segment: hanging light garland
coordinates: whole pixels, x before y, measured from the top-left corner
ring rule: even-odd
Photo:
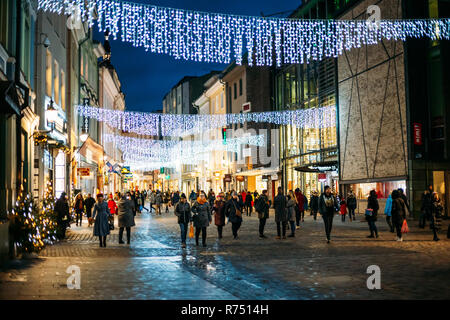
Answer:
[[[120,35],[122,41],[130,43],[135,47],[142,47],[153,53],[166,54],[178,59],[216,63],[229,63],[234,59],[238,65],[242,63],[243,54],[248,51],[248,65],[271,66],[275,62],[278,67],[283,63],[300,63],[321,60],[326,57],[336,57],[342,54],[344,50],[350,50],[366,44],[375,44],[385,40],[404,41],[408,38],[450,39],[450,19],[380,20],[374,28],[374,22],[362,20],[306,20],[256,17],[200,12],[162,7],[116,0],[38,0],[38,8],[43,11],[68,15],[78,13],[83,21],[88,21],[90,28],[94,23],[94,14],[100,31],[109,30],[115,40]]]
[[[218,128],[226,127],[233,124],[243,124],[247,122],[264,123],[269,123],[277,125],[294,125],[299,128],[327,128],[335,126],[335,118],[336,110],[335,106],[330,106],[318,108],[267,112],[220,114],[203,114],[199,115],[183,114],[158,114],[113,110],[83,105],[78,105],[77,108],[80,116],[92,118],[98,121],[104,122],[113,127],[123,131],[143,135],[160,136],[180,136],[192,134],[199,134],[207,130]]]
[[[169,163],[175,158],[183,164],[196,164],[208,157],[211,151],[239,152],[242,145],[262,146],[266,145],[265,135],[258,135],[230,138],[225,142],[220,139],[216,140],[206,140],[202,141],[194,140],[177,141],[157,140],[129,137],[111,134],[105,134],[104,139],[105,143],[113,142],[117,148],[122,151],[125,162],[138,163]]]

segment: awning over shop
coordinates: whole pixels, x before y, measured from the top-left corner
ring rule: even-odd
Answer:
[[[297,171],[304,172],[310,172],[315,173],[326,172],[337,171],[338,167],[338,162],[336,161],[326,161],[324,162],[307,164],[307,165],[300,166],[293,168]]]
[[[103,164],[103,159],[104,151],[102,146],[89,137],[88,137],[86,141],[83,144],[79,151],[80,155],[84,156],[87,160],[92,161],[94,161],[98,165]]]
[[[251,170],[245,171],[240,172],[235,174],[237,176],[251,176],[270,175],[275,175],[278,173],[279,169],[278,167],[271,167],[267,168],[261,167],[263,168],[256,168]]]

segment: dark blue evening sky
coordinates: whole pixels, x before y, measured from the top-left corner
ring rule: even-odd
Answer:
[[[129,44],[122,42],[119,37],[117,41],[111,41],[112,53],[112,62],[118,73],[126,99],[127,110],[144,111],[154,111],[162,108],[162,98],[180,79],[187,75],[201,75],[213,70],[223,70],[227,65],[192,62],[175,59],[169,56],[155,54],[147,52],[142,48],[136,48]],[[131,0],[134,2],[147,3],[161,6],[184,9],[211,12],[260,16],[262,11],[265,15],[296,9],[301,4],[301,0],[215,0]],[[95,40],[103,41],[103,37],[95,26]]]

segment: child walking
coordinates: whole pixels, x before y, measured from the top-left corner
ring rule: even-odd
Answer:
[[[347,206],[345,198],[341,198],[340,205],[340,209],[341,221],[344,222],[345,222],[345,217],[347,213]]]

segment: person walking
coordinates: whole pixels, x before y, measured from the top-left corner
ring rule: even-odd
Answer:
[[[438,193],[434,191],[432,198],[432,207],[430,221],[430,226],[433,231],[433,236],[434,234],[433,241],[437,241],[441,240],[438,238],[437,232],[440,230],[442,222],[442,214],[444,206],[443,205]]]
[[[374,238],[374,237],[378,238],[378,231],[376,226],[377,216],[379,208],[379,204],[377,198],[377,193],[375,190],[371,190],[368,199],[366,214],[366,222],[367,220],[369,226],[370,234],[367,238]]]
[[[106,202],[104,202],[103,194],[97,194],[97,202],[94,206],[93,212],[94,224],[94,228],[93,232],[94,236],[99,236],[100,247],[106,247],[106,239],[110,232],[109,219],[111,216],[108,206]]]
[[[344,222],[345,222],[345,218],[347,213],[347,204],[345,198],[341,196],[339,196],[340,200],[340,209],[341,221]]]
[[[298,208],[298,205],[296,201],[296,196],[295,196],[293,191],[291,189],[287,197],[287,203],[286,205],[288,213],[288,220],[290,224],[291,230],[291,234],[287,237],[295,237],[296,223],[296,208]]]
[[[425,228],[426,220],[426,219],[431,217],[433,208],[433,185],[430,184],[427,189],[428,190],[425,190],[422,196],[422,200],[421,213],[419,219],[419,228]]]
[[[211,188],[208,194],[208,201],[210,205],[211,208],[213,208],[215,200],[216,200],[216,197],[214,192]]]
[[[74,209],[76,216],[76,226],[78,226],[78,221],[79,223],[79,225],[82,226],[82,218],[84,211],[84,200],[82,195],[81,192],[77,194],[75,202]]]
[[[251,216],[252,211],[252,207],[253,197],[251,192],[247,192],[249,193],[246,193],[245,202],[246,214],[247,216]]]
[[[390,229],[390,232],[393,233],[394,231],[394,225],[392,222],[392,205],[393,203],[392,194],[390,194],[387,199],[386,202],[385,206],[384,213],[386,217],[386,221]],[[398,190],[397,191],[398,193]]]
[[[217,199],[214,204],[212,211],[214,215],[214,220],[216,227],[217,225],[218,237],[220,239],[222,239],[222,234],[223,228],[225,225],[225,206],[224,195],[222,191],[218,196]]]
[[[193,205],[197,198],[198,197],[195,191],[193,190],[192,190],[189,196],[189,198],[191,206]]]
[[[312,194],[310,201],[310,207],[312,216],[313,214],[313,218],[316,222],[317,216],[317,214],[319,210],[319,195],[317,191],[314,191]]]
[[[130,244],[131,236],[131,227],[135,226],[133,211],[134,203],[130,199],[130,193],[126,194],[123,194],[118,203],[118,216],[119,238],[119,244],[124,244],[123,235],[124,229],[126,229],[127,244]]]
[[[392,223],[395,228],[397,236],[395,241],[403,241],[402,233],[401,231],[403,224],[403,223],[406,218],[406,206],[403,200],[400,196],[400,194],[398,190],[394,190],[391,195],[392,204],[391,205],[391,209],[390,211],[391,215]]]
[[[186,248],[186,241],[189,223],[191,222],[191,207],[189,203],[187,201],[186,196],[183,192],[180,197],[180,201],[177,204],[174,210],[174,214],[178,217],[178,223],[180,227],[181,237],[181,244],[182,248]],[[198,243],[198,238],[197,241]]]
[[[137,205],[137,200],[135,194],[134,190],[133,192],[132,190],[130,193],[130,200],[133,201],[133,216],[137,216],[136,215],[138,209],[137,207],[138,203]]]
[[[405,194],[403,189],[401,188],[398,189],[399,193],[400,196],[404,202],[405,206],[409,213],[409,217],[413,217],[413,213],[411,212],[408,200],[406,195]]]
[[[175,208],[178,203],[180,200],[180,196],[179,191],[175,191],[171,199],[171,205]]]
[[[144,188],[144,190],[141,194],[141,203],[142,209],[145,209],[148,213],[149,211],[149,209],[145,207],[145,203],[147,196],[146,190]]]
[[[351,188],[347,196],[347,205],[350,221],[350,222],[355,220],[356,219],[355,215],[355,211],[357,206],[357,201],[352,189],[351,191]]]
[[[154,207],[155,203],[155,199],[156,195],[154,191],[150,191],[149,193],[150,209],[150,213],[154,211],[156,212],[156,208]]]
[[[160,191],[158,190],[155,197],[156,210],[156,214],[162,215],[161,214],[161,206],[163,202],[162,196]]]
[[[85,204],[86,211],[86,215],[88,220],[88,226],[91,226],[92,224],[92,209],[95,204],[95,200],[90,193],[89,193],[87,197],[84,202]]]
[[[321,215],[324,222],[325,231],[326,235],[327,243],[331,243],[331,237],[332,225],[335,213],[339,211],[339,205],[335,196],[331,193],[331,189],[329,186],[325,186],[324,191],[321,195],[319,199],[319,211]]]
[[[64,239],[65,237],[67,227],[69,223],[70,218],[69,209],[69,204],[66,197],[66,193],[62,192],[59,199],[56,202],[54,210],[56,214],[57,226],[57,237],[60,239]]]
[[[169,211],[169,207],[171,204],[171,195],[169,191],[169,190],[165,192],[164,195],[163,201],[166,206],[165,209],[165,213],[168,213]]]
[[[260,239],[267,238],[264,234],[264,230],[266,222],[269,217],[269,209],[271,205],[271,201],[268,199],[267,194],[267,190],[263,190],[261,195],[256,199],[255,200],[255,211],[257,212],[259,221],[259,235]]]
[[[194,214],[192,218],[194,223],[195,231],[195,236],[196,246],[200,245],[199,244],[199,236],[202,232],[202,243],[203,247],[206,247],[207,228],[212,221],[211,210],[210,204],[209,204],[204,193],[200,193],[199,197],[192,207],[192,211]]]
[[[305,201],[306,197],[305,197],[302,192],[298,187],[295,191],[296,202],[298,207],[298,209],[296,213],[296,225],[297,229],[298,229],[300,225],[300,221],[304,221],[304,215]]]
[[[232,193],[232,198],[226,203],[225,210],[225,215],[232,224],[232,233],[235,240],[238,239],[238,231],[243,221],[242,216],[244,205],[243,201],[240,200],[237,193],[234,190]]]
[[[278,194],[275,198],[274,201],[275,217],[275,221],[277,225],[277,235],[276,239],[286,239],[286,230],[288,218],[287,207],[287,200],[283,192],[283,191],[282,187],[278,187]]]
[[[113,226],[114,224],[114,216],[117,215],[118,209],[116,202],[113,197],[112,193],[110,193],[108,199],[109,197],[107,204],[109,209],[110,215],[111,213],[110,221],[112,221]]]

